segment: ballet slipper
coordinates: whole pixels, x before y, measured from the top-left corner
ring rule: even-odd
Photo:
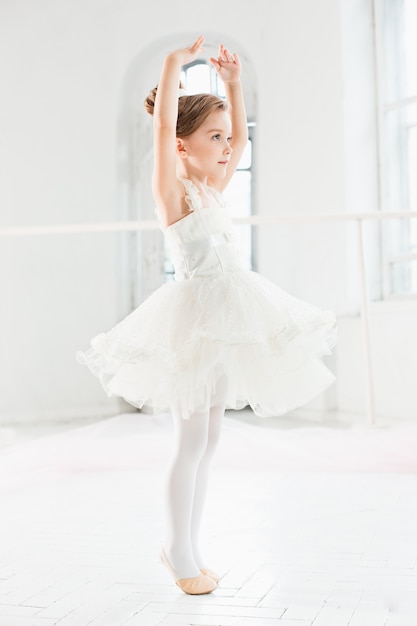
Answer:
[[[166,556],[164,550],[161,550],[160,556],[163,563],[171,574],[177,585],[184,593],[192,595],[199,595],[211,593],[217,586],[217,583],[210,577],[201,573],[199,576],[190,578],[184,578],[180,579],[172,566]]]
[[[221,577],[212,570],[208,568],[201,568],[200,570],[202,574],[207,576],[209,577],[217,583],[220,581]]]

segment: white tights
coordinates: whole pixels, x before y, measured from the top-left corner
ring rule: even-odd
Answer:
[[[174,452],[168,475],[166,490],[166,534],[164,544],[164,552],[180,579],[199,576],[201,568],[206,566],[201,555],[199,545],[199,532],[207,491],[210,463],[220,437],[223,416],[225,409],[224,404],[215,404],[209,411],[194,413],[187,419],[183,419],[179,412],[173,411],[174,429]]]

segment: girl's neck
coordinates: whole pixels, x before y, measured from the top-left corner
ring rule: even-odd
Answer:
[[[192,173],[185,172],[181,172],[181,176],[178,171],[177,174],[178,178],[188,179],[194,185],[198,192],[201,200],[202,205],[206,207],[216,207],[220,205],[217,198],[213,192],[213,187],[208,184],[208,176],[201,177]]]
[[[210,186],[208,184],[208,176],[201,176],[197,174],[189,172],[184,172],[182,171],[177,173],[178,178],[184,178],[190,180],[197,188],[201,192],[205,193]]]

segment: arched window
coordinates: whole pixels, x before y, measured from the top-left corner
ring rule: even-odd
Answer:
[[[117,142],[118,148],[118,162],[117,175],[119,216],[128,220],[155,220],[155,207],[151,184],[153,165],[153,137],[152,118],[145,112],[143,101],[150,89],[157,84],[161,66],[166,53],[183,45],[183,38],[176,36],[154,41],[137,55],[127,71],[122,96]],[[174,273],[165,239],[159,228],[126,233],[120,243],[121,292],[120,301],[121,315],[127,315],[164,282],[173,280]],[[231,48],[239,51],[245,70],[243,88],[248,119],[249,141],[236,173],[223,195],[232,209],[232,217],[244,217],[256,212],[254,200],[254,141],[256,110],[256,73],[238,41],[230,41]],[[207,57],[185,67],[181,78],[189,93],[202,92],[215,93],[224,98],[225,94],[222,83],[208,59],[216,55],[222,36],[212,33],[209,41],[204,45]],[[256,269],[256,230],[254,239],[250,225],[236,224],[245,264],[249,269]]]

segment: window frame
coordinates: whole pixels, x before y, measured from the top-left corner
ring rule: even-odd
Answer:
[[[390,14],[391,20],[389,24],[386,10],[387,0],[373,0],[374,24],[374,34],[377,123],[378,129],[378,180],[379,206],[381,211],[410,210],[408,193],[410,172],[408,154],[409,130],[414,127],[406,122],[408,107],[417,103],[417,94],[404,96],[401,92],[404,88],[406,53],[401,31],[404,25],[405,0],[391,0]],[[411,219],[394,219],[380,222],[382,297],[385,300],[417,298],[417,269],[412,268],[411,263],[417,264],[417,249],[413,250]],[[396,263],[403,266],[395,277],[394,273]],[[388,159],[396,151],[399,158]],[[393,48],[397,57],[391,57]]]

